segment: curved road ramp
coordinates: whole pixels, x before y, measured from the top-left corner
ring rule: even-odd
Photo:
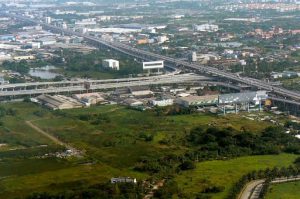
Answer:
[[[259,199],[259,196],[263,186],[265,179],[259,179],[261,180],[256,180],[252,181],[245,186],[238,198],[239,199]],[[282,183],[294,181],[299,181],[300,179],[300,174],[299,176],[286,178],[276,178],[270,182],[272,183],[270,184]]]

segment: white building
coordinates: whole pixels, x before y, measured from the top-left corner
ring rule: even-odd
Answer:
[[[45,21],[47,24],[51,24],[52,20],[52,18],[51,17],[47,17],[46,16]]]
[[[218,55],[210,54],[197,54],[197,52],[192,52],[190,59],[193,62],[198,62],[203,64],[207,64],[209,61],[214,60],[219,60],[219,56]]]
[[[68,27],[67,23],[63,22],[62,24],[62,28],[65,29],[69,28]]]
[[[43,37],[39,39],[38,38],[38,42],[40,42],[41,46],[47,46],[56,44],[56,38],[52,37]]]
[[[31,48],[35,49],[39,49],[41,46],[40,42],[30,42],[29,44]]]
[[[96,19],[97,18],[90,18],[86,19],[83,19],[79,21],[77,21],[76,20],[75,25],[79,26],[83,26],[96,25],[97,24]]]
[[[204,24],[200,25],[195,25],[193,26],[194,30],[194,31],[205,32],[217,32],[219,29],[218,25],[208,24]]]
[[[112,59],[104,59],[102,62],[103,67],[105,67],[110,68],[115,70],[119,70],[119,61]]]
[[[157,39],[158,43],[164,43],[168,41],[170,39],[165,35],[161,35],[163,36],[158,36]]]
[[[242,66],[246,66],[247,64],[248,63],[244,60],[241,60],[239,61]]]
[[[13,59],[14,61],[29,60],[34,60],[35,58],[36,57],[32,55],[28,55],[26,56],[14,56]]]
[[[162,99],[158,100],[153,100],[149,102],[154,106],[158,106],[161,107],[173,105],[174,101],[173,99]]]
[[[111,182],[112,184],[119,183],[132,183],[136,184],[137,182],[136,178],[124,177],[120,177],[116,178],[111,178]]]
[[[89,106],[89,105],[96,104],[102,102],[104,102],[105,101],[101,94],[99,93],[85,93],[83,94],[76,94],[72,95],[72,97],[80,101]]]
[[[0,62],[7,60],[11,60],[12,58],[13,57],[9,54],[3,53],[5,52],[0,52]]]

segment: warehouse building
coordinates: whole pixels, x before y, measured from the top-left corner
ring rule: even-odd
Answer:
[[[37,97],[37,100],[43,105],[53,110],[71,109],[75,108],[79,108],[83,107],[83,104],[72,98],[66,96],[60,95],[53,95],[55,96],[47,95],[41,95]]]
[[[176,103],[180,105],[185,107],[196,106],[202,106],[213,105],[217,105],[218,103],[218,95],[213,95],[199,96],[195,96],[189,95],[191,96],[177,98],[176,101]]]
[[[133,87],[130,87],[129,90],[131,94],[132,95],[137,98],[143,98],[152,97],[154,93],[151,91],[149,87],[145,86],[137,86]]]
[[[129,99],[125,99],[123,102],[125,106],[126,105],[132,107],[136,107],[143,106],[143,102],[133,98],[127,98]]]
[[[83,94],[74,94],[73,97],[74,98],[88,106],[97,104],[105,101],[103,97],[102,97],[100,93],[87,93]]]
[[[219,95],[219,104],[236,104],[249,103],[257,105],[261,104],[260,103],[268,98],[268,95],[266,91],[255,91],[257,92],[253,92],[235,93]]]

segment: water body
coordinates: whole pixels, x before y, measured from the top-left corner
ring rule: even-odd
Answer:
[[[38,77],[42,79],[52,79],[56,77],[56,76],[60,76],[61,74],[53,72],[52,70],[58,69],[57,68],[53,66],[48,66],[47,64],[47,66],[40,68],[31,68],[29,72],[29,75],[34,77]]]

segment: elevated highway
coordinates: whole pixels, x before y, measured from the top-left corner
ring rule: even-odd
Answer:
[[[83,86],[88,83],[90,85],[97,85],[101,84],[118,83],[135,82],[150,81],[154,81],[164,79],[171,79],[172,77],[179,78],[187,76],[192,76],[192,74],[184,74],[172,73],[168,73],[168,74],[156,76],[140,77],[128,78],[110,79],[98,80],[82,79],[69,81],[49,82],[30,82],[24,83],[6,84],[0,85],[0,91],[19,90],[35,89],[49,87],[58,87],[77,86]],[[198,80],[211,80],[213,79],[208,77],[202,76],[197,76]]]
[[[139,86],[154,85],[161,85],[178,83],[193,82],[199,82],[205,80],[209,80],[205,77],[192,74],[181,74],[183,75],[169,76],[162,76],[164,77],[159,76],[155,78],[151,78],[147,79],[141,78],[128,81],[123,80],[119,82],[114,80],[100,80],[105,82],[94,84],[90,84],[88,88],[81,84],[76,83],[72,85],[68,83],[66,85],[62,85],[58,86],[54,84],[48,86],[47,83],[43,83],[43,87],[39,88],[38,86],[33,88],[26,87],[26,89],[22,89],[27,84],[19,84],[18,86],[11,90],[8,89],[7,86],[14,86],[14,84],[10,85],[2,85],[6,87],[6,90],[2,90],[0,93],[0,97],[29,96],[31,95],[48,94],[69,93],[78,92],[94,91],[101,90],[118,88],[127,87]],[[38,83],[32,83],[30,84],[38,85]],[[20,89],[15,89],[15,88],[19,88]]]
[[[216,76],[236,82],[249,85],[257,88],[258,89],[262,89],[276,94],[282,96],[295,100],[300,101],[300,93],[295,91],[291,91],[280,87],[274,86],[266,82],[252,78],[245,77],[241,77],[229,72],[222,71],[218,69],[212,67],[195,64],[169,57],[150,52],[132,47],[118,42],[112,42],[88,35],[89,34],[82,34],[68,29],[64,29],[38,21],[33,19],[18,15],[9,14],[5,14],[23,21],[28,21],[37,24],[41,24],[44,28],[48,29],[68,35],[74,35],[82,37],[86,40],[94,44],[94,45],[103,46],[134,57],[147,60],[163,60],[169,64],[172,64],[176,66],[181,66],[185,68],[210,75]]]

